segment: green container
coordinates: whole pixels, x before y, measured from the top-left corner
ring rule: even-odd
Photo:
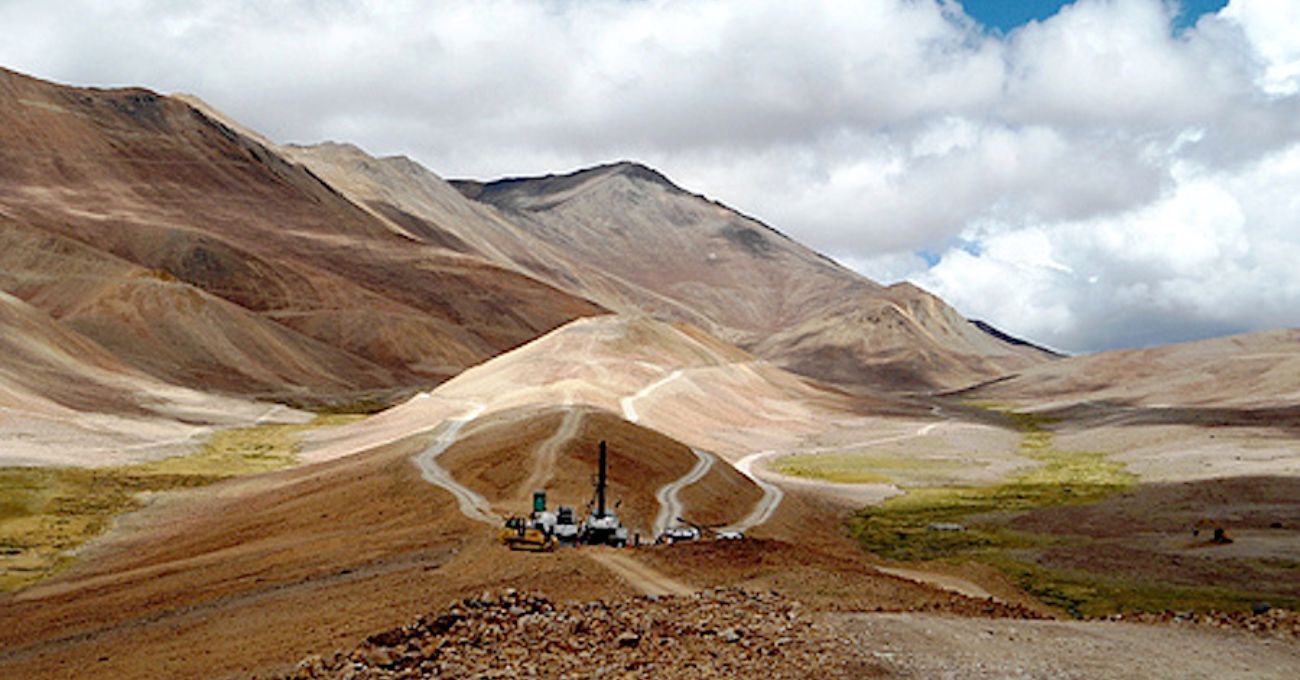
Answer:
[[[546,508],[546,491],[535,491],[533,494],[533,512],[544,512]]]

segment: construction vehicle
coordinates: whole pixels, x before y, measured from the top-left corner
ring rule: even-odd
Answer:
[[[598,473],[595,482],[595,496],[589,507],[589,513],[582,524],[579,533],[578,542],[585,545],[607,545],[617,547],[625,547],[628,542],[628,530],[623,525],[615,512],[607,508],[606,501],[607,475],[607,443],[602,440],[599,444],[599,456]]]
[[[573,546],[578,543],[580,530],[575,509],[570,506],[560,506],[557,510],[554,534],[561,545],[568,546]]]
[[[556,532],[558,519],[557,514],[546,511],[546,491],[536,491],[533,495],[533,510],[529,517],[513,516],[507,519],[499,534],[500,541],[512,550],[530,550],[540,552],[548,552],[554,550],[558,543]]]

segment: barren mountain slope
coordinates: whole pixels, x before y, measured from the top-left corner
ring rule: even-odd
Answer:
[[[1034,348],[1005,343],[975,327],[936,298],[910,285],[883,288],[802,246],[773,229],[727,207],[683,190],[649,167],[620,162],[561,176],[454,183],[465,195],[498,208],[533,235],[553,245],[586,267],[597,268],[666,297],[710,320],[719,336],[809,376],[841,382],[910,390],[967,384],[1046,360],[1049,355]]]
[[[647,312],[663,318],[686,320],[705,328],[714,328],[712,320],[681,302],[630,281],[617,272],[594,267],[515,224],[491,206],[467,199],[448,182],[405,156],[376,158],[349,144],[325,143],[311,146],[278,146],[280,152],[304,165],[396,229],[420,241],[476,255],[518,271],[595,302],[611,310]]]
[[[131,368],[92,341],[68,329],[44,313],[6,293],[0,291],[0,465],[105,465],[186,451],[215,427],[247,424],[264,417],[293,420],[307,415],[233,398],[217,397],[163,383]]]
[[[810,376],[847,383],[907,388],[960,385],[995,376],[1048,357],[1038,349],[1006,343],[969,323],[936,298],[910,285],[882,288],[740,214],[682,190],[651,169],[627,163],[588,170],[569,176],[489,183],[455,182],[456,187],[405,157],[374,158],[351,144],[276,147],[277,152],[303,164],[396,231],[419,242],[480,256],[617,311],[648,313],[660,318],[687,321]],[[215,117],[221,116],[197,100],[189,99]]]
[[[644,317],[604,316],[577,320],[529,344],[470,369],[432,391],[358,423],[314,434],[303,455],[310,459],[327,459],[398,439],[471,411],[485,414],[516,409],[549,409],[558,405],[587,406],[613,412],[689,444],[734,460],[754,450],[793,447],[805,437],[830,435],[840,429],[872,428],[870,418],[903,408],[897,404],[846,395],[783,370],[685,324],[669,324]]]
[[[241,308],[246,333],[281,336],[299,366],[315,365],[351,385],[372,389],[434,382],[575,317],[595,312],[599,308],[512,270],[415,240],[351,202],[310,172],[182,102],[142,90],[103,90],[63,87],[0,70],[0,220],[27,228],[35,239],[59,237],[121,262],[164,274]],[[73,272],[43,268],[41,259],[29,256],[16,294],[61,318],[55,308],[77,308],[76,290],[62,279]],[[159,331],[152,344],[144,337],[136,349],[143,355],[185,336],[185,331]],[[130,315],[151,316],[133,293],[115,297],[112,308],[136,307]],[[322,387],[289,380],[281,388]],[[202,336],[207,323],[228,319],[202,321],[190,335]],[[97,339],[102,327],[86,323],[86,332]],[[235,384],[206,385],[237,390]]]
[[[980,398],[1012,398],[1036,402],[1053,401],[1060,405],[1089,401],[1108,401],[1123,405],[1154,407],[1186,407],[1271,408],[1294,406],[1300,401],[1300,329],[1283,329],[1135,350],[1123,350],[1073,357],[1024,370],[1008,379],[969,391]]]
[[[391,371],[296,331],[178,279],[162,270],[146,269],[66,237],[0,218],[0,265],[0,286],[58,319],[62,326],[93,339],[117,358],[168,382],[249,395],[293,395],[288,386],[331,394],[342,394],[398,383]]]

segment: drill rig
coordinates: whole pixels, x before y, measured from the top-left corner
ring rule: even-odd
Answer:
[[[602,440],[599,444],[599,458],[598,473],[595,482],[595,496],[589,507],[589,513],[582,524],[579,533],[578,542],[587,545],[607,545],[617,547],[625,547],[628,542],[628,530],[623,525],[615,512],[607,508],[606,501],[607,477],[607,449],[606,442]]]

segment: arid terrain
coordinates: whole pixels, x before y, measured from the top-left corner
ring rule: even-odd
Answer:
[[[617,163],[559,176],[449,183],[407,158],[376,158],[349,144],[278,145],[190,96],[64,87],[0,69],[0,588],[0,677],[464,677],[491,671],[498,677],[719,677],[1296,677],[1300,664],[1300,331],[1281,330],[1150,349],[1066,357],[990,332],[911,283],[885,287],[855,274],[752,218],[686,190],[638,163]],[[633,545],[510,551],[497,536],[506,518],[528,514],[535,493],[590,514],[601,441],[608,446],[608,495]],[[692,528],[698,540],[657,544],[665,530]]]

